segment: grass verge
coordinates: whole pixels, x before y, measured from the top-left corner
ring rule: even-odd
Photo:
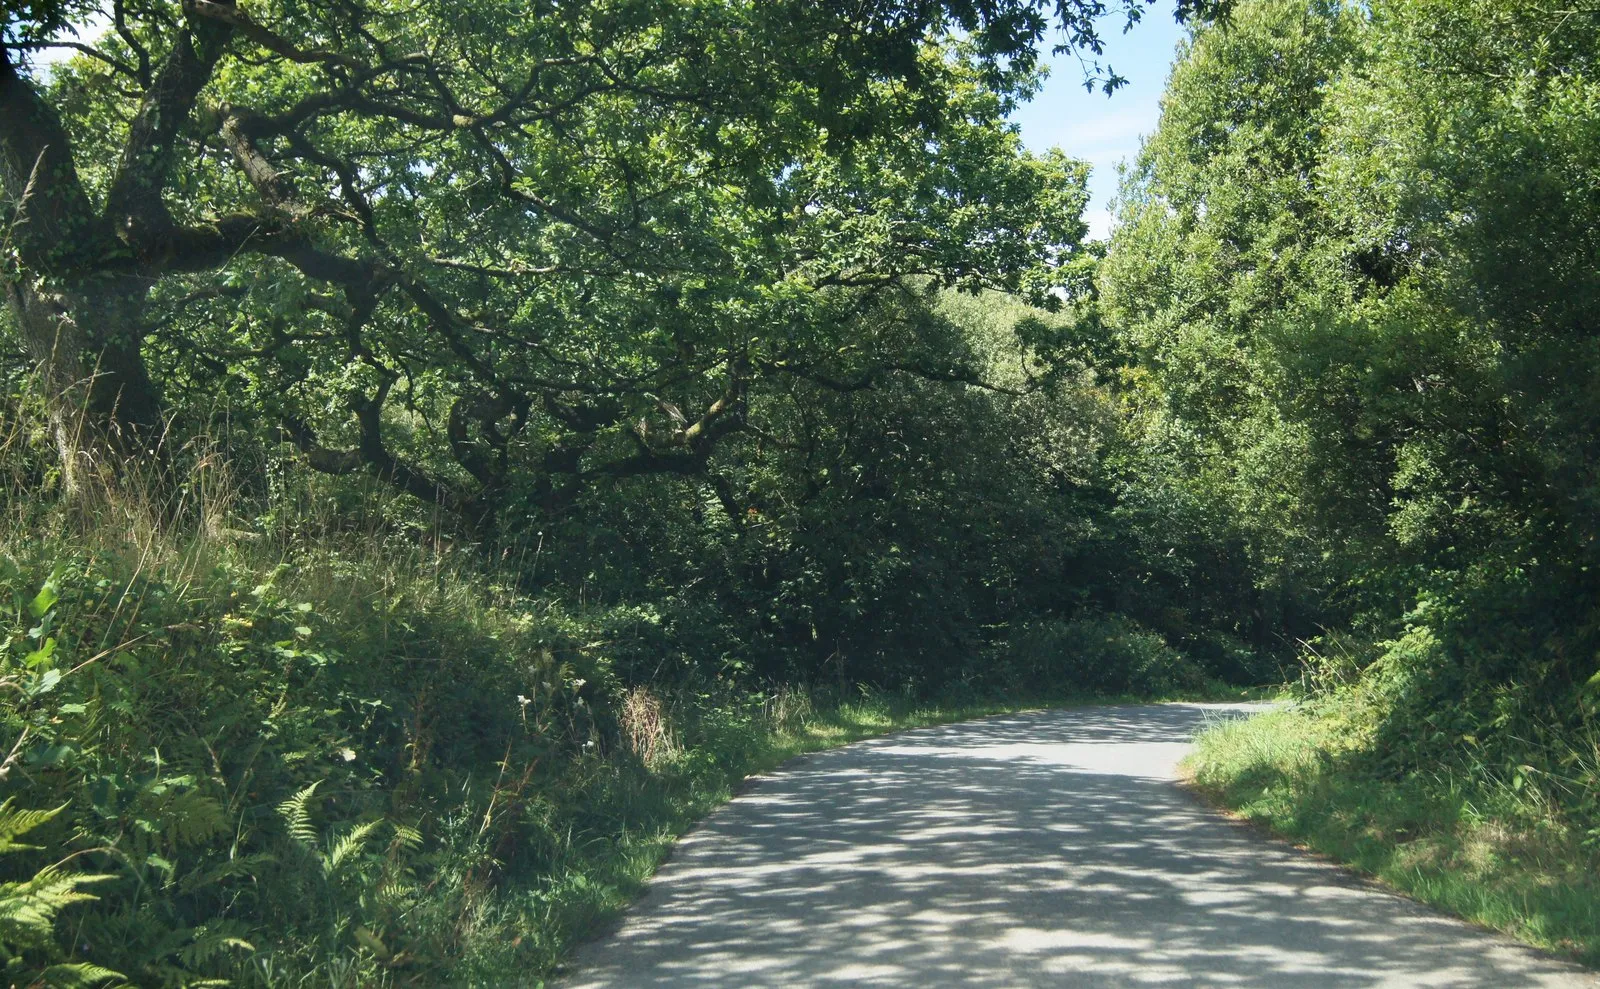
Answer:
[[[1218,725],[1203,733],[1186,765],[1200,794],[1228,810],[1383,881],[1418,900],[1590,965],[1600,965],[1600,857],[1593,842],[1564,822],[1537,788],[1526,783],[1442,768],[1398,777],[1381,772],[1370,750],[1370,737],[1335,703],[1316,708],[1287,709]]]

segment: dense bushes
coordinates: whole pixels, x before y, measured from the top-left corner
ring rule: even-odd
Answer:
[[[1260,1],[1238,4],[1228,28],[1196,31],[1172,75],[1160,130],[1146,146],[1125,191],[1124,216],[1100,273],[1106,321],[1129,351],[1130,398],[1147,431],[1209,491],[1235,494],[1239,530],[1280,598],[1321,627],[1303,642],[1305,712],[1213,736],[1200,776],[1227,800],[1452,906],[1543,939],[1596,951],[1598,901],[1588,876],[1597,814],[1594,740],[1600,648],[1596,353],[1600,135],[1600,16],[1576,10],[1554,32],[1536,6],[1504,0]]]
[[[1011,629],[993,660],[994,674],[1028,691],[1045,691],[1064,683],[1107,694],[1165,695],[1201,688],[1207,675],[1200,666],[1171,647],[1164,639],[1127,619],[1114,616],[1096,616],[1067,621],[1024,622]]]
[[[1369,678],[1381,697],[1383,745],[1396,767],[1468,762],[1467,736],[1501,767],[1535,760],[1526,726],[1570,734],[1585,720],[1598,639],[1595,437],[1594,310],[1582,302],[1600,290],[1593,231],[1600,228],[1594,59],[1600,18],[1577,12],[1552,36],[1532,7],[1493,0],[1454,4],[1415,0],[1367,4],[1263,0],[1238,5],[1227,27],[1196,31],[1173,74],[1159,131],[1146,146],[1125,190],[1123,217],[1100,273],[1104,318],[1130,353],[1128,398],[1146,435],[1210,496],[1231,495],[1261,596],[1305,617],[1295,637],[1330,642],[1341,669],[1320,666],[1309,678],[1328,688]]]
[[[423,556],[304,554],[264,568],[258,548],[211,544],[118,546],[75,540],[20,540],[0,552],[5,641],[0,680],[15,698],[4,710],[4,731],[15,742],[4,768],[13,797],[0,821],[13,834],[8,811],[51,808],[4,864],[11,877],[71,877],[83,885],[76,903],[61,879],[53,902],[24,885],[3,888],[6,910],[46,912],[36,930],[0,927],[10,981],[26,985],[50,966],[86,960],[137,985],[178,985],[218,977],[243,985],[500,984],[518,969],[543,972],[595,912],[612,907],[653,862],[660,836],[772,751],[771,733],[802,728],[807,704],[789,695],[775,706],[710,679],[663,702],[643,687],[621,688],[601,634],[617,627],[610,613],[574,618],[542,602],[487,590],[482,578],[452,567],[418,575]]]
[[[378,962],[401,957],[426,970],[459,956],[461,935],[444,916],[417,916],[418,909],[469,918],[476,898],[494,870],[549,874],[566,837],[540,825],[538,803],[581,787],[603,758],[592,749],[616,737],[612,710],[587,699],[606,696],[605,671],[554,617],[504,612],[447,573],[439,583],[403,577],[394,565],[364,574],[332,555],[263,570],[224,545],[98,547],[56,540],[11,542],[0,559],[0,590],[6,603],[5,681],[18,700],[4,712],[6,734],[17,741],[7,768],[32,807],[66,806],[31,835],[44,849],[7,864],[24,871],[60,860],[111,876],[91,891],[100,901],[74,909],[75,952],[144,986],[270,971],[284,981],[362,946]],[[442,885],[455,897],[423,893]]]

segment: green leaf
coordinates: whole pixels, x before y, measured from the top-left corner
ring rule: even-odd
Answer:
[[[42,619],[59,600],[59,592],[53,581],[47,581],[29,604],[29,611],[35,619]]]
[[[356,928],[354,936],[358,943],[365,947],[382,961],[390,957],[390,952],[377,935],[365,926]]]
[[[122,973],[90,963],[64,963],[50,966],[42,971],[39,976],[39,983],[58,989],[83,989],[113,980],[121,980],[125,978]]]
[[[27,697],[32,698],[37,697],[50,692],[58,685],[62,678],[61,671],[54,669],[49,669],[26,689]]]
[[[41,648],[30,653],[24,658],[24,665],[30,669],[49,663],[57,645],[56,641],[53,637],[46,640]]]
[[[73,753],[73,748],[68,745],[56,745],[42,748],[31,753],[28,758],[28,764],[37,767],[46,767],[53,766],[61,762]]]
[[[51,820],[63,811],[69,805],[65,804],[49,810],[13,809],[14,797],[7,797],[0,805],[0,853],[15,850],[33,849],[35,846],[21,844],[13,839]]]

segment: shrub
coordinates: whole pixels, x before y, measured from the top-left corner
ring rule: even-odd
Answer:
[[[0,708],[0,730],[16,743],[5,771],[26,780],[28,804],[62,809],[36,826],[41,849],[0,859],[0,883],[19,890],[53,867],[62,884],[97,878],[93,896],[68,899],[75,952],[35,942],[6,976],[25,985],[68,958],[82,958],[142,985],[182,984],[209,978],[268,982],[351,960],[369,976],[390,968],[437,972],[460,952],[461,925],[501,876],[549,871],[561,844],[528,825],[536,794],[578,789],[615,723],[605,665],[568,636],[560,621],[498,606],[467,580],[444,592],[392,565],[357,576],[331,556],[303,558],[296,567],[260,566],[220,548],[152,546],[132,555],[111,547],[33,539],[14,543],[0,559],[0,679],[17,700]],[[430,883],[460,883],[451,925],[416,909]]]
[[[1200,686],[1206,680],[1202,670],[1157,635],[1119,616],[1096,616],[1067,621],[1023,622],[1012,629],[997,656],[1001,675],[1022,689],[1055,693],[1071,691],[1157,695]]]

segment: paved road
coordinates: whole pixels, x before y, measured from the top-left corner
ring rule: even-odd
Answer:
[[[789,986],[1019,987],[1223,986],[1250,989],[1329,989],[1333,987],[1442,987],[1600,989],[1600,979],[1383,891],[1202,808],[1174,782],[1174,769],[1193,733],[1209,719],[1243,714],[1241,706],[1151,705],[1030,713],[904,733],[797,760],[752,787],[685,838],[618,931],[579,950],[570,989],[681,987],[716,989]]]

